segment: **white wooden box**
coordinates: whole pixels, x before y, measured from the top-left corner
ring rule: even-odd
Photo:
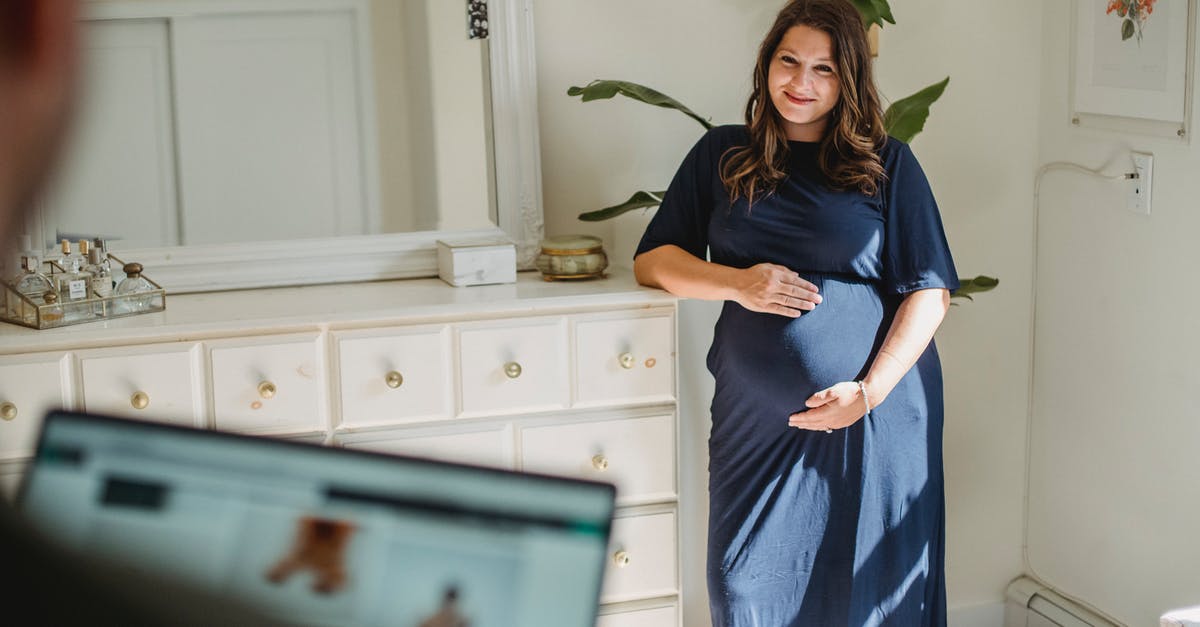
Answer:
[[[439,278],[453,286],[463,286],[504,283],[514,283],[516,279],[516,257],[515,246],[512,242],[502,239],[475,239],[471,240],[437,240]]]

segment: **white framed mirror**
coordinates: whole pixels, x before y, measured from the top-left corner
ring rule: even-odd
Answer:
[[[102,237],[118,258],[143,264],[146,274],[172,293],[437,276],[437,240],[503,237],[515,242],[519,269],[531,269],[543,231],[531,0],[487,0],[487,38],[468,37],[468,2],[441,0],[88,0],[86,6],[88,85],[64,167],[30,230],[34,241],[51,248],[61,238]]]

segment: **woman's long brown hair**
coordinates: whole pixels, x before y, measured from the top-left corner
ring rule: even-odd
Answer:
[[[873,80],[872,63],[865,29],[859,13],[848,0],[791,0],[780,11],[774,24],[761,44],[753,76],[753,89],[744,112],[750,137],[750,145],[732,148],[722,158],[721,179],[729,193],[731,203],[742,196],[752,203],[757,194],[771,193],[784,178],[788,147],[784,123],[770,96],[768,78],[771,61],[786,32],[794,26],[805,25],[830,35],[840,88],[839,100],[830,112],[818,153],[818,163],[830,187],[837,190],[856,188],[868,196],[875,196],[885,175],[879,152],[887,139],[879,96]]]

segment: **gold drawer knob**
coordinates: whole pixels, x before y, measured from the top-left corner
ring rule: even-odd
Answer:
[[[277,391],[276,385],[269,381],[263,381],[257,386],[257,390],[260,397],[264,399],[268,399],[272,398],[276,395]]]
[[[390,388],[395,389],[400,387],[403,383],[403,377],[401,373],[397,371],[390,371],[385,376],[386,385]]]
[[[654,357],[651,357],[646,359],[644,363],[646,368],[652,368],[656,365],[657,361]]]
[[[522,368],[520,364],[516,362],[509,362],[504,365],[504,372],[507,377],[511,379],[517,379],[522,373]]]
[[[609,462],[607,457],[602,454],[597,454],[591,458],[592,467],[596,470],[602,472],[608,470]]]
[[[7,421],[12,421],[17,417],[18,413],[16,405],[7,401],[0,404],[0,419]]]
[[[134,409],[142,410],[148,407],[150,402],[150,398],[148,394],[142,391],[136,391],[131,397],[131,404]]]
[[[636,362],[635,358],[630,352],[625,352],[620,355],[618,359],[621,367],[625,369],[631,369],[635,366]]]
[[[623,550],[621,550],[614,553],[612,557],[614,564],[619,568],[623,568],[629,565],[631,558],[629,553]]]

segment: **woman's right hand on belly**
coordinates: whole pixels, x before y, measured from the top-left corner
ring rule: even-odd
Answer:
[[[743,307],[751,311],[776,314],[797,319],[804,311],[812,311],[821,301],[817,286],[801,277],[795,272],[783,266],[769,263],[761,263],[742,270],[736,275],[733,287],[736,293],[735,301]]]

